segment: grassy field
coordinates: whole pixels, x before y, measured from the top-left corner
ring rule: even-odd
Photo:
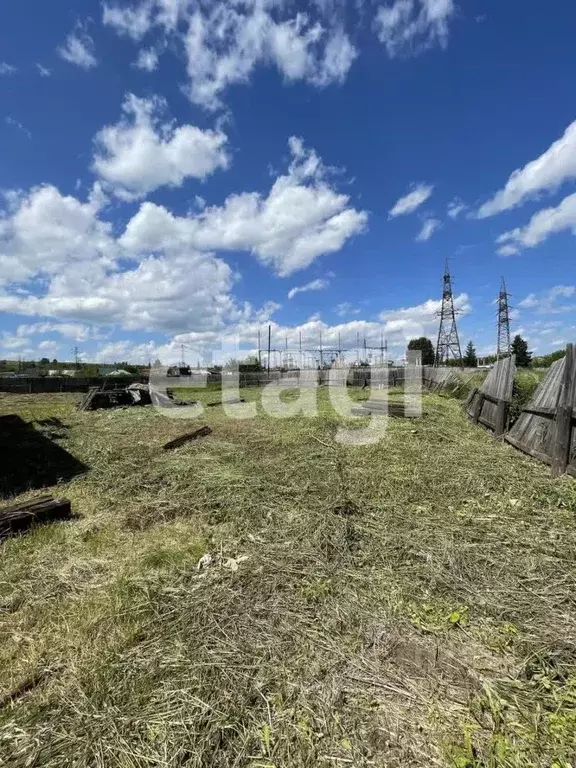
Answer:
[[[50,491],[70,498],[79,519],[46,526],[0,544],[0,765],[13,767],[116,766],[299,768],[307,767],[416,766],[570,768],[576,755],[576,482],[568,478],[550,479],[549,470],[467,423],[458,400],[426,395],[422,420],[391,420],[385,437],[375,446],[342,447],[331,440],[339,422],[323,389],[316,418],[230,420],[219,407],[209,408],[197,422],[170,421],[152,408],[80,413],[73,410],[77,397],[64,395],[0,395],[0,413],[20,413],[90,468],[87,473]],[[214,434],[172,451],[162,451],[163,442],[206,423]],[[213,561],[198,571],[198,560],[209,552]],[[39,423],[50,417],[60,418],[62,426]],[[214,400],[214,393],[199,392],[200,400]]]

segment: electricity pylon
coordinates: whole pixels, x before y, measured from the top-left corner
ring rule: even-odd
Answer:
[[[454,306],[452,287],[452,281],[449,270],[448,260],[446,260],[444,276],[443,277],[443,291],[441,308],[437,314],[440,318],[440,323],[436,348],[435,367],[439,366],[447,362],[450,357],[458,361],[459,365],[463,366],[462,356],[456,321],[456,316],[459,312]]]
[[[509,306],[508,301],[508,295],[504,279],[502,276],[500,290],[498,298],[497,323],[497,360],[503,357],[509,356],[511,351],[510,336]]]

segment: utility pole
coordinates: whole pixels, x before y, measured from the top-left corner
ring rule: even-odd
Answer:
[[[260,327],[258,330],[258,359],[259,365],[261,368],[261,336]]]
[[[271,344],[271,326],[269,323],[268,330],[268,351],[267,364],[267,368],[268,374],[270,371],[270,366]]]
[[[180,345],[181,351],[181,364],[184,368],[185,364],[184,349],[184,344],[182,344]]]
[[[77,345],[75,345],[73,349],[73,350],[75,365],[76,370],[80,369],[79,368],[79,349]]]
[[[458,361],[461,368],[463,366],[461,349],[456,322],[456,315],[460,312],[454,308],[452,285],[452,279],[449,270],[448,258],[446,259],[444,275],[443,276],[443,291],[441,308],[437,314],[440,318],[440,322],[436,350],[435,365],[436,367],[446,362],[451,357]]]
[[[342,334],[338,333],[338,364],[341,365],[342,359],[342,354],[341,335]]]
[[[300,371],[303,367],[302,356],[302,335],[300,330],[299,333],[299,363]]]
[[[320,368],[323,369],[323,359],[322,340],[322,332],[320,329],[320,345],[319,349],[320,357]]]
[[[357,358],[357,364],[359,364],[360,360],[360,340],[359,331],[357,331],[357,342],[356,346]]]
[[[497,361],[502,357],[508,357],[511,351],[510,336],[509,308],[508,299],[509,294],[506,291],[505,279],[502,276],[500,290],[498,298],[497,321]]]

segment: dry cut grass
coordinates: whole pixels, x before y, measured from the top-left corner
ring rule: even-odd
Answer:
[[[91,469],[56,491],[70,498],[81,519],[45,527],[0,544],[0,766],[62,766],[311,768],[315,766],[417,766],[569,768],[576,753],[575,482],[567,478],[552,480],[547,469],[467,423],[456,400],[427,395],[422,421],[391,420],[385,439],[370,447],[334,447],[331,438],[339,422],[323,390],[317,418],[229,420],[219,407],[208,409],[197,424],[167,420],[151,408],[79,414],[68,396],[0,396],[0,412],[16,411],[36,423],[56,414],[65,425],[57,441]],[[160,450],[163,442],[206,422],[214,434],[169,453]],[[196,562],[208,552],[213,562],[199,571]],[[200,393],[201,400],[214,400],[214,393]]]

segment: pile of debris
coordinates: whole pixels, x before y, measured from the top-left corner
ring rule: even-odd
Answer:
[[[125,388],[111,389],[96,387],[90,389],[78,406],[78,410],[85,411],[135,406],[141,406],[153,404],[163,408],[197,405],[197,401],[190,401],[186,402],[175,399],[172,390],[161,391],[148,384],[134,383]]]

